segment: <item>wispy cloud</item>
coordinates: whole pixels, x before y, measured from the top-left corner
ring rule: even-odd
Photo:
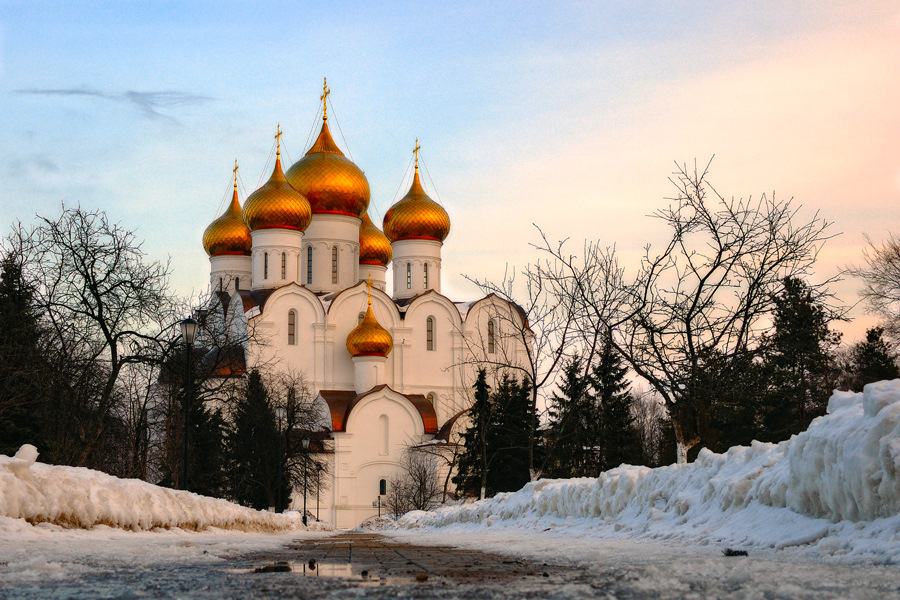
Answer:
[[[214,100],[214,98],[180,91],[166,91],[146,92],[129,90],[122,93],[113,93],[87,88],[64,88],[62,89],[25,89],[15,90],[15,93],[22,94],[57,96],[82,96],[102,99],[131,105],[136,108],[149,119],[163,119],[176,124],[180,124],[174,117],[160,112],[160,109],[167,109],[175,107],[200,104]]]

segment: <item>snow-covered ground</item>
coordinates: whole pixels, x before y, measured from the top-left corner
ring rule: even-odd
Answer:
[[[201,530],[212,528],[251,531],[279,531],[301,527],[300,518],[296,513],[278,514],[254,510],[225,501],[182,491],[167,489],[138,480],[126,480],[88,469],[48,465],[35,462],[39,452],[33,445],[25,445],[12,457],[0,456],[0,532],[21,528],[28,523],[47,523],[77,528],[90,528],[100,525],[137,531],[176,527],[182,529]]]
[[[900,380],[872,383],[861,394],[836,392],[830,400],[827,415],[815,420],[808,430],[780,444],[755,443],[749,447],[736,447],[721,455],[703,451],[695,463],[651,469],[624,465],[594,478],[536,481],[519,490],[476,503],[408,514],[392,526],[397,534],[421,532],[439,541],[474,539],[493,530],[549,532],[542,544],[555,544],[556,553],[574,557],[597,541],[662,541],[730,549],[796,558],[856,561],[879,564],[900,562]],[[483,547],[488,548],[497,536],[487,536]],[[524,554],[534,550],[526,542],[520,550]]]

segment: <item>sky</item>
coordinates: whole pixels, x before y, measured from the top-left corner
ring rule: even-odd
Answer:
[[[463,275],[494,280],[536,258],[537,224],[552,240],[568,238],[573,252],[587,239],[615,246],[632,274],[645,244],[661,245],[666,232],[649,214],[667,205],[675,163],[712,162],[709,179],[724,196],[793,198],[803,219],[819,213],[835,234],[820,254],[815,277],[825,279],[862,260],[865,233],[878,241],[900,228],[900,9],[895,2],[460,2],[146,2],[0,1],[0,226],[59,214],[61,204],[105,210],[113,220],[136,231],[150,260],[171,260],[174,290],[187,296],[208,286],[209,263],[200,243],[204,228],[225,209],[235,158],[240,164],[242,200],[269,177],[276,125],[282,124],[287,165],[301,157],[318,116],[323,76],[331,89],[329,112],[337,142],[367,174],[372,192],[370,214],[376,223],[407,188],[415,138],[420,139],[425,189],[448,210],[453,228],[443,248],[443,292],[454,300],[473,299],[480,293]],[[839,328],[852,343],[875,321],[859,305]],[[831,288],[846,305],[857,303],[858,281],[844,280]]]

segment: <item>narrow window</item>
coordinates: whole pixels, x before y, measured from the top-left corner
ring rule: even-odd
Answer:
[[[406,286],[407,284],[407,289],[411,289],[411,263],[407,263],[407,279]]]
[[[281,257],[281,279],[285,279],[286,277],[286,253],[282,252]]]
[[[288,316],[288,345],[296,345],[296,310],[290,310]]]
[[[428,265],[426,262],[424,265],[424,288],[428,290]]]
[[[223,287],[223,279],[221,276],[219,279],[219,291],[222,291]]]
[[[428,317],[426,321],[426,350],[430,351],[434,350],[434,317]]]
[[[383,496],[384,495],[386,495],[387,485],[387,483],[385,479],[380,479],[379,486],[379,494]]]
[[[362,312],[361,311],[358,315],[358,324],[362,322],[364,318],[364,313]]]
[[[379,427],[381,435],[380,438],[380,454],[387,455],[389,446],[389,436],[388,417],[383,414],[379,418]]]
[[[267,279],[268,275],[268,252],[264,253],[264,279]]]
[[[237,277],[235,279],[235,289],[238,290],[239,288],[240,279],[241,278]]]
[[[313,257],[313,251],[312,246],[307,246],[307,274],[306,281],[308,285],[312,285]]]
[[[489,320],[488,325],[488,337],[487,341],[488,347],[488,353],[495,353],[495,328],[493,320]]]
[[[338,247],[333,245],[332,252],[332,283],[334,284],[338,283]]]

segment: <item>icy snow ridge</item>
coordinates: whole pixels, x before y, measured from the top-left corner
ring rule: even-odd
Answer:
[[[226,501],[202,496],[189,492],[167,489],[138,480],[126,480],[84,468],[53,466],[34,462],[39,454],[33,445],[24,445],[13,458],[0,455],[0,517],[25,520],[31,523],[51,523],[68,527],[89,528],[100,525],[133,530],[176,527],[184,529],[200,530],[212,527],[248,531],[275,531],[301,527],[299,517],[263,512],[236,505]]]
[[[454,524],[469,524],[487,528],[499,525],[564,528],[578,518],[579,527],[593,530],[596,534],[620,537],[673,538],[703,543],[722,542],[748,546],[759,545],[780,548],[818,543],[822,551],[831,554],[877,553],[900,558],[900,379],[869,384],[862,393],[835,392],[829,402],[828,414],[813,421],[808,430],[778,444],[754,442],[750,447],[735,447],[720,455],[703,449],[695,463],[654,468],[622,465],[595,478],[532,481],[521,490],[471,504],[409,514],[399,520],[398,527],[442,527]]]

